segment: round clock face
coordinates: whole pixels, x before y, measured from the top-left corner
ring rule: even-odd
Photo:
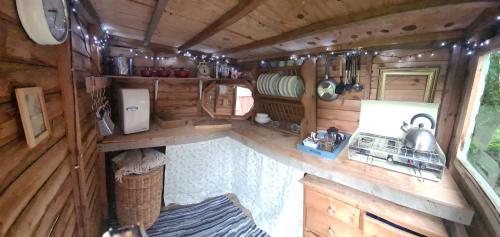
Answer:
[[[63,41],[66,37],[67,32],[68,34],[68,24],[66,12],[66,8],[63,0],[43,0],[43,8],[45,16],[50,32],[54,38],[58,41]]]
[[[210,74],[210,69],[208,65],[206,64],[202,64],[198,66],[198,70],[200,75],[205,76],[211,75]]]
[[[16,4],[18,15],[25,31],[32,40],[41,45],[55,45],[63,43],[66,39],[68,35],[69,21],[68,17],[69,17],[66,7],[66,0],[16,0]]]

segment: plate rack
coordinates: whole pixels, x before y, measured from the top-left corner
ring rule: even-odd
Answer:
[[[258,70],[259,76],[261,73],[282,72],[287,75],[297,75],[301,77],[304,83],[305,89],[303,95],[299,98],[276,96],[258,94],[258,92],[254,95],[255,99],[255,109],[256,113],[267,113],[273,121],[279,121],[280,123],[278,127],[272,127],[268,125],[264,125],[262,126],[299,136],[302,138],[306,137],[311,132],[316,130],[316,95],[315,91],[316,83],[316,68],[314,59],[308,59],[300,66],[268,68]],[[292,132],[291,125],[295,123],[301,126],[300,133]]]

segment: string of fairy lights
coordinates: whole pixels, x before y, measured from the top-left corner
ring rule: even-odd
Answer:
[[[424,57],[434,57],[437,51],[446,48],[461,46],[465,48],[466,55],[473,55],[478,48],[488,46],[490,43],[491,38],[481,41],[443,41],[435,48],[414,52],[404,55],[394,55],[381,53],[378,51],[368,49],[358,48],[340,51],[332,51],[330,47],[325,47],[325,51],[314,54],[297,55],[293,54],[288,59],[295,61],[313,57],[324,57],[330,55],[344,55],[346,56],[362,54],[366,55],[370,54],[381,57],[393,58],[397,58],[398,62],[410,61]],[[76,29],[72,29],[72,31],[77,33],[87,40],[92,39],[92,46],[96,47],[99,50],[105,48],[110,37],[108,27],[103,27],[101,34],[96,35],[92,35],[88,32],[84,28],[77,11],[76,5],[79,4],[79,0],[71,0],[71,10],[74,15],[77,24]],[[182,55],[190,58],[194,61],[205,61],[218,63],[229,63],[229,59],[224,55],[217,56],[208,54],[194,55],[189,51],[181,51],[177,50],[177,55]],[[162,57],[149,55],[142,49],[134,49],[130,48],[128,52],[135,57],[142,57],[147,60],[156,61],[166,60],[166,57]],[[500,15],[496,17],[496,27],[500,29]],[[266,60],[261,60],[261,64],[267,64]],[[89,49],[86,50],[90,53]]]
[[[331,55],[342,55],[346,56],[362,54],[366,55],[370,54],[381,57],[393,58],[397,58],[398,62],[402,63],[405,61],[411,61],[415,59],[419,59],[425,57],[434,57],[439,50],[446,48],[455,48],[461,45],[465,50],[465,54],[469,56],[474,54],[475,51],[479,48],[484,47],[489,45],[493,37],[480,41],[444,41],[440,42],[438,46],[434,48],[410,53],[405,55],[396,55],[380,53],[379,51],[360,48],[353,49],[340,51],[332,51],[331,47],[325,47],[325,51],[314,54],[306,54],[300,55],[292,54],[288,59],[295,61],[313,57],[325,57]],[[495,18],[496,22],[495,26],[497,30],[497,34],[500,33],[500,15]],[[261,60],[261,64],[265,64],[268,62],[265,60]]]
[[[349,50],[337,51],[332,51],[327,47],[324,52],[320,52],[315,54],[311,54],[297,55],[294,54],[289,57],[290,60],[295,61],[304,60],[307,58],[315,57],[319,58],[331,56],[343,56],[366,55],[371,54],[375,56],[390,58],[395,58],[400,63],[407,61],[411,61],[425,57],[434,57],[438,51],[447,48],[455,48],[458,46],[463,46],[465,49],[465,54],[469,56],[474,54],[477,48],[484,47],[489,45],[491,40],[487,39],[480,42],[474,42],[468,41],[464,42],[458,41],[444,41],[440,42],[439,46],[431,49],[427,49],[419,51],[414,51],[410,53],[403,55],[396,55],[384,53],[374,50],[359,48]],[[261,60],[261,64],[265,64],[269,61]]]

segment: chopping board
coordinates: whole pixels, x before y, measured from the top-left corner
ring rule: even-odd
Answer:
[[[193,124],[196,129],[225,129],[230,128],[233,126],[232,125],[229,121],[220,119],[201,119],[203,120],[194,121]]]
[[[154,120],[160,127],[165,129],[170,128],[174,128],[186,126],[188,124],[188,120],[182,118],[178,118],[175,116],[171,114],[165,113],[158,113],[153,115]]]

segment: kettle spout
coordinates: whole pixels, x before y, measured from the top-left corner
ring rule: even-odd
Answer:
[[[403,124],[400,128],[402,131],[406,133],[407,131],[408,133],[408,124],[407,123],[403,121]]]

